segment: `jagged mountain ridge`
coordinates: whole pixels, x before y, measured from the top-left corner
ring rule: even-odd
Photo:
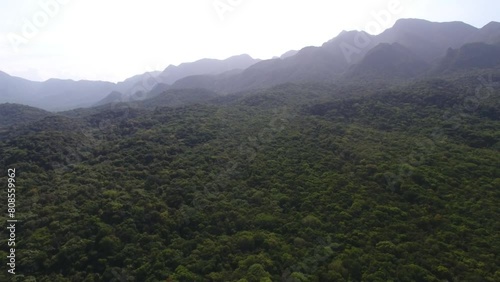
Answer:
[[[171,84],[178,80],[188,76],[207,75],[213,75],[226,74],[229,72],[238,72],[260,61],[259,59],[255,59],[246,54],[233,56],[223,60],[211,59],[203,59],[189,63],[183,63],[177,66],[171,65],[167,67],[164,71],[152,74],[148,72],[138,79],[135,84],[129,85],[129,89],[118,90],[122,95],[115,93],[111,93],[94,105],[102,105],[107,103],[133,101],[140,100],[157,95],[170,88]]]
[[[500,45],[493,45],[480,42],[466,44],[458,49],[450,48],[445,56],[435,70],[437,72],[450,72],[458,70],[477,68],[492,68],[500,65]]]
[[[152,97],[168,89],[195,88],[203,88],[224,94],[269,87],[290,82],[296,83],[313,82],[331,83],[344,79],[370,78],[370,74],[365,72],[377,73],[379,78],[386,79],[395,74],[394,79],[399,77],[406,79],[421,73],[423,62],[430,65],[439,65],[447,54],[449,48],[458,49],[467,43],[480,42],[491,44],[500,42],[500,23],[492,22],[479,29],[461,22],[436,23],[417,19],[401,19],[396,22],[394,26],[375,36],[359,31],[343,31],[339,35],[318,47],[306,47],[298,51],[291,51],[275,59],[260,61],[247,55],[234,56],[224,60],[204,59],[190,63],[167,67],[163,72],[151,72],[135,76],[117,84],[98,81],[77,81],[52,79],[45,82],[35,82],[10,76],[4,73],[0,73],[0,102],[20,103],[54,111],[132,100],[139,100]],[[390,44],[397,43],[415,55],[407,67],[400,65],[405,71],[401,74],[397,68],[376,72],[377,68],[385,68],[384,64],[369,65],[370,59],[363,60],[374,48],[384,43]],[[353,71],[361,62],[366,68],[358,67],[358,71]],[[395,67],[395,60],[389,66]],[[386,58],[393,60],[390,55]]]
[[[284,59],[265,60],[250,67],[239,74],[229,77],[205,76],[187,77],[173,84],[172,88],[207,88],[214,91],[228,93],[258,88],[263,88],[287,82],[301,82],[306,81],[329,82],[336,81],[340,78],[346,78],[346,73],[356,64],[360,62],[371,49],[382,43],[397,43],[406,48],[417,56],[416,60],[421,60],[430,65],[439,63],[440,59],[445,56],[448,48],[459,48],[464,44],[483,40],[490,41],[500,33],[500,23],[492,22],[480,29],[461,22],[436,23],[424,20],[414,19],[399,19],[393,27],[376,36],[370,35],[362,31],[343,31],[336,37],[319,47],[305,47],[295,55]]]
[[[187,76],[208,74],[211,75],[215,75],[236,69],[245,69],[261,60],[255,59],[245,53],[241,55],[233,56],[223,60],[211,59],[203,59],[190,63],[183,63],[177,66],[170,65],[162,72],[158,76],[158,80],[166,84],[171,84],[178,80]]]

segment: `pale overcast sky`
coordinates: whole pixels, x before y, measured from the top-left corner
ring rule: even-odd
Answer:
[[[364,30],[373,34],[390,27],[398,18],[419,18],[434,21],[463,21],[476,27],[481,27],[491,21],[500,21],[500,0],[369,0],[334,1],[330,0],[0,0],[0,70],[13,75],[35,80],[45,80],[49,78],[104,80],[115,82],[146,71],[162,70],[170,64],[175,65],[204,58],[223,59],[233,55],[246,53],[255,58],[267,59],[293,49],[299,49],[306,46],[317,46],[334,37],[343,30]]]

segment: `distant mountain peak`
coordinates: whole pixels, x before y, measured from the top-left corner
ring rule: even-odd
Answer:
[[[248,54],[242,54],[238,55],[232,56],[226,59],[242,58],[249,59],[254,59]]]
[[[189,76],[198,75],[215,75],[236,69],[244,69],[260,61],[260,60],[252,58],[249,54],[240,54],[222,60],[218,59],[203,59],[193,62],[183,63],[177,66],[169,65],[158,77],[160,82],[168,84],[172,84],[178,80]]]
[[[500,22],[492,21],[490,22],[481,28],[481,30],[487,31],[500,29]]]
[[[343,31],[339,33],[336,37],[330,40],[329,42],[332,42],[342,40],[353,40],[355,37],[361,35],[370,36],[372,35],[370,35],[364,31],[355,30],[351,30],[349,31],[343,30]]]
[[[431,24],[432,22],[423,19],[411,18],[401,18],[403,19],[398,19],[393,26],[393,28],[408,27],[417,24]]]
[[[296,50],[292,50],[288,51],[284,53],[279,57],[276,58],[279,58],[284,59],[290,57],[291,57],[297,54],[299,52]]]
[[[419,27],[435,27],[436,25],[447,26],[455,25],[456,26],[466,27],[474,29],[478,29],[468,24],[461,21],[438,22],[434,22],[422,19],[412,18],[401,18],[403,19],[398,19],[395,23],[392,28],[395,29],[399,29],[403,28],[403,29]]]
[[[336,37],[341,36],[347,33],[351,32],[353,31],[343,30],[337,35],[338,36]]]

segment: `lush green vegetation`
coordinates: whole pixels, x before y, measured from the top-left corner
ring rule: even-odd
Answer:
[[[45,117],[50,115],[50,113],[46,111],[40,109],[22,105],[18,104],[4,103],[6,104],[0,104],[0,117],[2,117],[0,120],[0,129],[10,126],[18,124],[33,122],[41,119]]]
[[[498,85],[472,76],[445,80],[427,80],[393,87],[366,85],[285,85],[266,90],[220,98],[201,104],[172,108],[159,103],[125,105],[68,113],[64,116],[51,116],[24,126],[11,127],[8,134],[0,141],[1,168],[17,168],[18,218],[23,219],[18,231],[18,273],[17,281],[80,281],[463,281],[500,281],[500,209],[500,102]]]

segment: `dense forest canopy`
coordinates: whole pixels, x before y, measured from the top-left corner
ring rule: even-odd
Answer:
[[[343,84],[285,84],[271,88],[218,97],[205,90],[168,91],[151,102],[114,103],[95,108],[52,114],[12,104],[8,105],[19,123],[7,121],[0,134],[0,168],[16,168],[18,233],[16,258],[18,275],[12,281],[377,281],[499,281],[500,225],[499,220],[500,164],[500,72],[483,70],[458,73],[439,78],[425,78],[411,82],[387,85],[374,82]],[[2,249],[0,256],[7,257],[7,249]],[[5,172],[0,181],[7,183]]]

